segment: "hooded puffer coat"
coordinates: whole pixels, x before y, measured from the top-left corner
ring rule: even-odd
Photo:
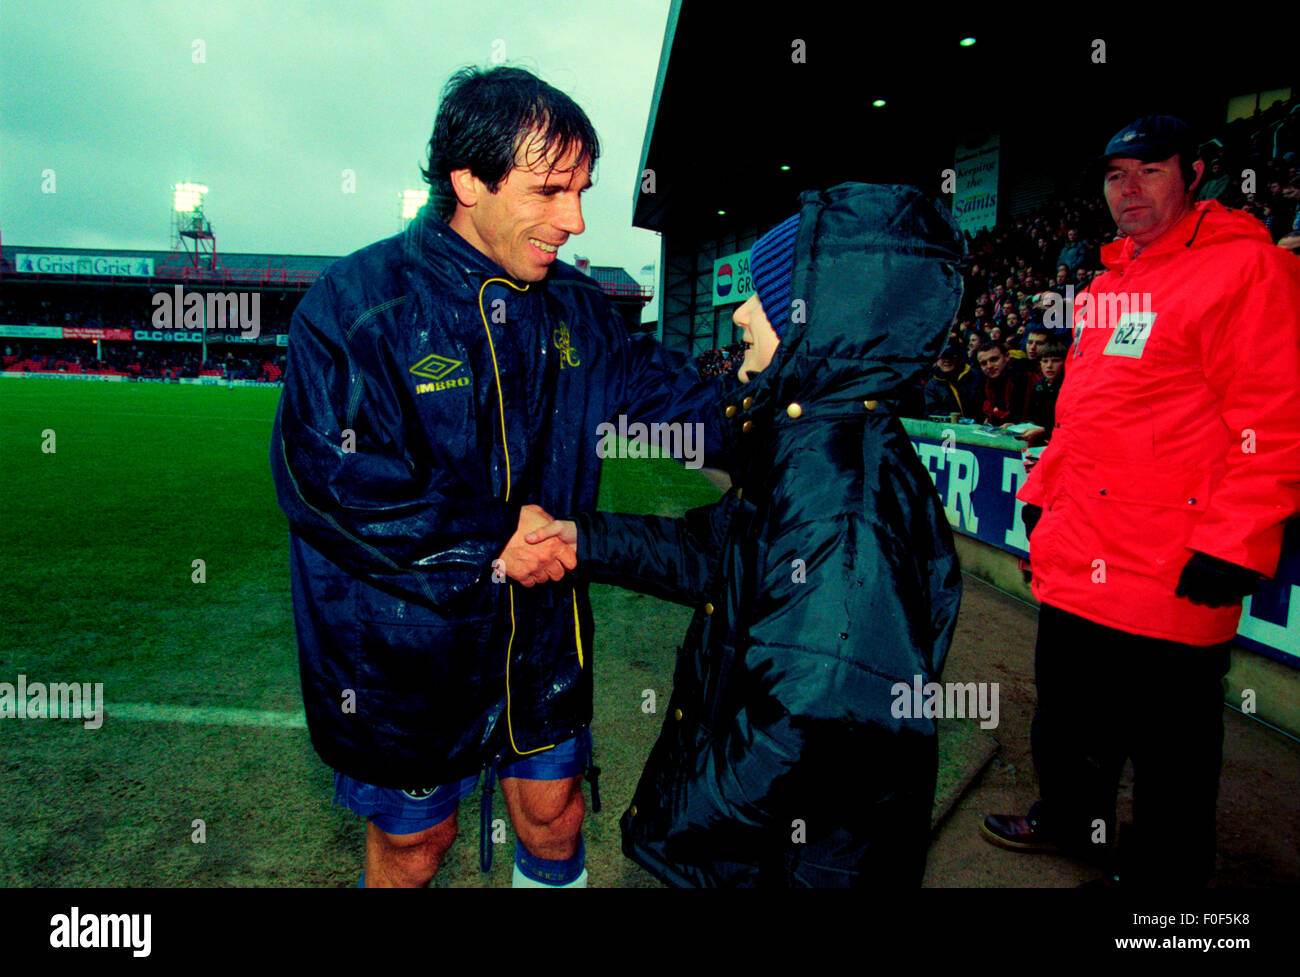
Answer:
[[[602,513],[577,515],[579,573],[693,606],[697,610],[680,649],[665,723],[622,823],[624,852],[671,885],[690,886],[919,884],[924,865],[937,765],[935,721],[897,707],[896,684],[934,679],[949,648],[960,600],[960,576],[949,527],[935,490],[890,402],[932,365],[961,300],[960,244],[948,217],[912,187],[847,184],[803,195],[791,289],[794,313],[771,365],[730,399],[725,412],[743,444],[727,496],[678,520]]]

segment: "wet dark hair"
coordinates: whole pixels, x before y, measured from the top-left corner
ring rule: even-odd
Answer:
[[[1032,327],[1027,331],[1026,336],[1037,334],[1041,334],[1050,337],[1050,330],[1044,325],[1039,324]]]
[[[976,349],[976,356],[983,353],[995,350],[999,352],[1005,357],[1009,355],[1006,346],[1001,342],[995,342],[986,340]]]
[[[428,167],[420,171],[430,186],[430,200],[440,218],[450,219],[458,202],[449,179],[453,170],[468,169],[495,194],[517,162],[531,166],[542,160],[561,160],[572,150],[578,150],[577,167],[585,162],[593,171],[599,156],[599,141],[589,118],[572,99],[524,69],[502,66],[489,69],[470,67],[455,72],[445,85],[428,148]],[[541,135],[541,142],[527,161],[517,158],[525,141],[536,129]]]

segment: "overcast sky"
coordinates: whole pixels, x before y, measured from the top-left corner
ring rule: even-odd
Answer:
[[[640,268],[659,260],[659,236],[630,226],[640,155],[670,0],[521,0],[471,3],[224,0],[216,3],[85,0],[70,2],[8,0],[0,5],[0,227],[6,245],[167,250],[170,242],[171,184],[190,180],[210,187],[205,205],[220,251],[342,255],[400,230],[399,191],[426,186],[420,176],[441,86],[455,69],[467,65],[491,66],[496,59],[527,68],[573,97],[591,117],[603,144],[594,187],[583,197],[587,231],[560,252],[566,262],[581,254],[596,264],[621,265],[641,281]],[[343,193],[345,169],[355,172],[355,193]],[[42,192],[45,170],[53,170],[55,193]]]

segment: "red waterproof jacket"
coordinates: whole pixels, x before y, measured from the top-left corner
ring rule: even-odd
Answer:
[[[1241,607],[1207,608],[1174,595],[1182,568],[1195,550],[1271,576],[1276,570],[1284,521],[1300,508],[1300,260],[1273,245],[1265,228],[1254,218],[1207,200],[1135,258],[1131,238],[1103,246],[1100,257],[1109,270],[1075,298],[1075,340],[1058,403],[1053,439],[1017,496],[1045,510],[1030,543],[1034,592],[1040,601],[1122,631],[1198,645],[1228,641],[1236,633]]]

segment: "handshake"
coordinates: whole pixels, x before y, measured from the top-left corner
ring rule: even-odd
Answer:
[[[566,570],[571,571],[577,566],[576,545],[577,537],[576,524],[570,521],[556,520],[538,505],[528,504],[521,508],[518,527],[500,555],[506,575],[526,587],[549,581],[560,581]]]

